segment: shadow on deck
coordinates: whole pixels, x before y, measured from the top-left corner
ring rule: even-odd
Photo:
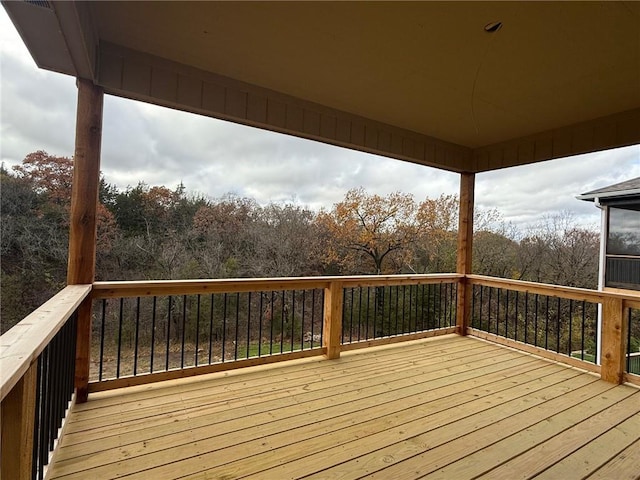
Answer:
[[[570,478],[635,479],[640,473],[640,389],[626,385],[618,386],[599,380],[598,376],[477,339],[453,335],[343,353],[339,360],[307,359],[93,394],[87,403],[74,406],[61,444],[49,472],[49,478],[141,478],[148,479],[193,478],[208,479],[363,478],[402,479],[425,478],[461,479],[466,478]]]

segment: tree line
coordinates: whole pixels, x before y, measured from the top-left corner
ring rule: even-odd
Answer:
[[[254,277],[454,272],[456,265],[458,198],[454,195],[443,195],[418,201],[410,194],[398,192],[383,196],[366,192],[363,188],[353,189],[331,208],[318,211],[292,204],[259,205],[255,200],[230,194],[216,199],[189,193],[182,183],[173,188],[147,185],[143,182],[121,189],[109,183],[102,177],[100,181],[97,227],[96,280],[119,280]],[[19,166],[0,169],[1,193],[1,330],[5,331],[62,288],[66,279],[70,199],[73,167],[72,159],[37,151],[27,155]],[[595,289],[597,282],[599,232],[575,226],[570,215],[562,213],[550,216],[536,228],[524,232],[505,222],[496,210],[475,209],[473,273]]]

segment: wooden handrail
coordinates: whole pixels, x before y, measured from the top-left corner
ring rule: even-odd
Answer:
[[[338,281],[346,288],[374,286],[389,286],[415,284],[452,283],[464,277],[457,274],[423,274],[425,275],[349,276],[338,276],[254,278],[191,280],[122,281],[112,282],[95,282],[93,285],[92,298],[112,298],[146,296],[156,296],[180,294],[201,294],[261,291],[317,289],[328,289],[332,282]]]
[[[81,303],[91,292],[91,285],[75,285],[66,287],[44,304],[30,314],[0,337],[0,363],[2,374],[0,382],[0,398],[4,399],[25,374],[32,364]]]
[[[607,299],[618,299],[630,304],[636,305],[640,304],[640,292],[637,294],[619,291],[603,291],[549,284],[509,279],[472,274],[465,276],[472,285],[480,285],[511,290],[564,298],[581,301],[586,301],[596,303],[602,303]]]

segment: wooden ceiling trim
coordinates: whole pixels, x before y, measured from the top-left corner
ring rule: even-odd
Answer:
[[[563,128],[551,130],[534,135],[475,149],[473,153],[473,169],[477,172],[521,165],[531,163],[637,144],[640,143],[640,108],[596,119]]]
[[[469,148],[442,141],[438,139],[330,108],[208,72],[108,43],[101,43],[97,83],[108,93],[213,117],[375,154],[457,172],[470,171],[472,152]]]

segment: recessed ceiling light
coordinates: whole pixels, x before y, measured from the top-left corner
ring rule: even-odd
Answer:
[[[492,22],[485,25],[484,30],[489,33],[493,33],[499,30],[502,26],[502,22],[496,21],[498,22]]]

